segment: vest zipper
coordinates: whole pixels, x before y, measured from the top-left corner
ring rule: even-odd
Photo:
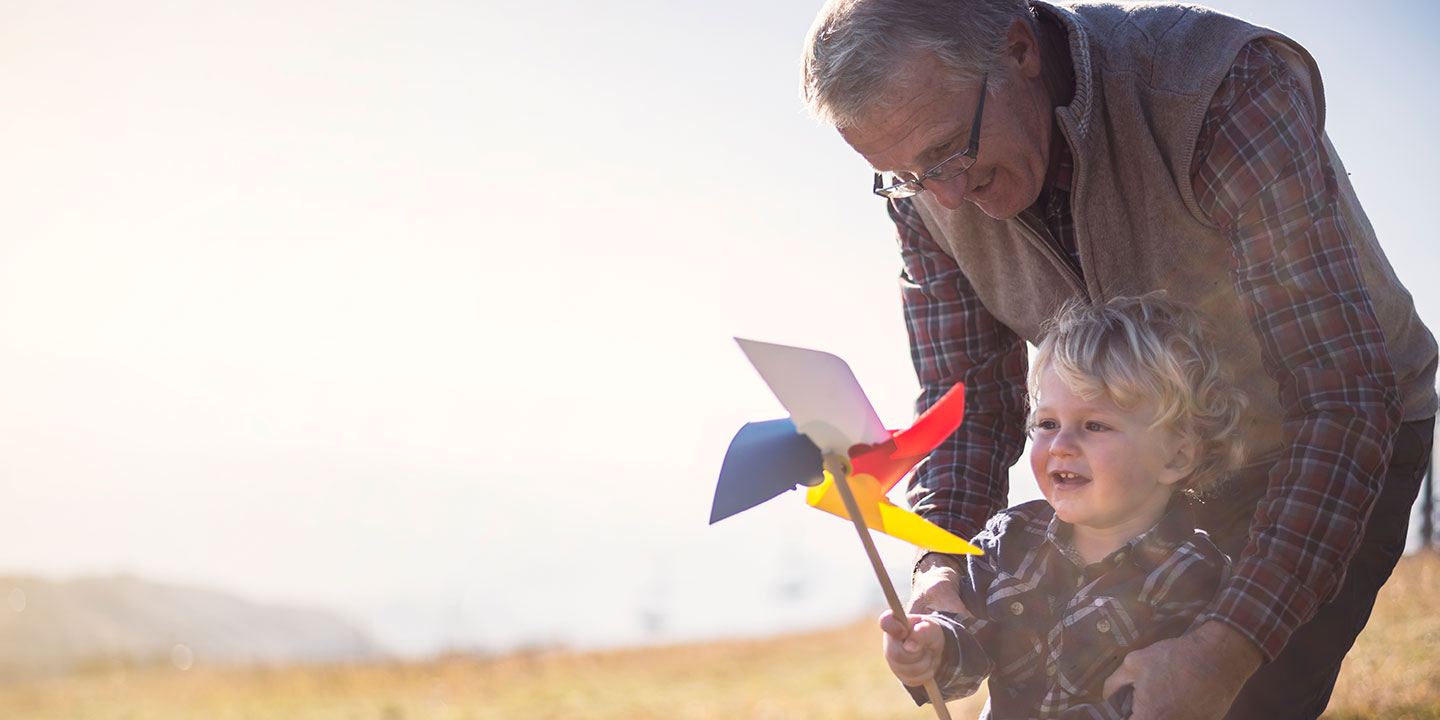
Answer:
[[[1055,266],[1062,270],[1063,274],[1069,279],[1073,290],[1088,298],[1088,293],[1080,273],[1059,248],[1057,243],[1049,231],[1028,208],[1018,216],[1021,225],[1029,231],[1031,242],[1045,254]]]

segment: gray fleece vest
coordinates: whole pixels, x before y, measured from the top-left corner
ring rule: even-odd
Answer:
[[[1077,275],[1029,212],[1007,221],[994,221],[970,203],[950,212],[923,193],[915,198],[921,215],[939,246],[955,259],[992,315],[1027,340],[1038,343],[1042,325],[1066,301],[1081,295],[1093,302],[1161,290],[1206,312],[1222,332],[1231,373],[1251,397],[1249,444],[1252,459],[1268,456],[1279,448],[1282,413],[1276,383],[1262,368],[1260,346],[1231,281],[1229,241],[1197,208],[1190,177],[1197,135],[1208,105],[1242,46],[1262,37],[1278,51],[1310,94],[1318,128],[1324,128],[1323,88],[1314,60],[1300,45],[1275,32],[1196,6],[1068,3],[1061,7],[1033,1],[1038,11],[1057,17],[1067,31],[1076,84],[1072,103],[1054,112],[1075,156],[1071,200],[1083,277]],[[1328,136],[1323,147],[1339,188],[1343,215],[1372,305],[1381,325],[1403,403],[1405,421],[1435,415],[1437,347],[1383,253]]]

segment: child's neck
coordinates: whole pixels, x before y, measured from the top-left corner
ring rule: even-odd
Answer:
[[[1093,564],[1102,560],[1131,541],[1153,528],[1164,514],[1166,504],[1153,511],[1146,512],[1118,525],[1106,527],[1099,527],[1076,524],[1072,526],[1071,542],[1078,557],[1087,565]]]
[[[1072,541],[1075,551],[1081,560],[1087,565],[1093,564],[1102,560],[1138,536],[1125,533],[1111,532],[1107,529],[1098,529],[1075,526]]]

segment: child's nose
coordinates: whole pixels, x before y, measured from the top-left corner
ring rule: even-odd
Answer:
[[[1068,429],[1062,429],[1056,432],[1049,447],[1049,451],[1051,455],[1059,456],[1075,454],[1076,449],[1073,432]]]

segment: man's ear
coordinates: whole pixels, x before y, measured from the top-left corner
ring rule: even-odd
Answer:
[[[1165,465],[1163,476],[1160,480],[1161,484],[1171,485],[1188,478],[1194,471],[1198,463],[1198,443],[1195,438],[1187,435],[1177,435],[1169,458]]]
[[[1039,43],[1031,24],[1020,18],[1012,21],[1007,33],[1007,40],[1008,44],[1007,57],[1017,68],[1023,77],[1032,78],[1040,76],[1042,69],[1039,47]]]

